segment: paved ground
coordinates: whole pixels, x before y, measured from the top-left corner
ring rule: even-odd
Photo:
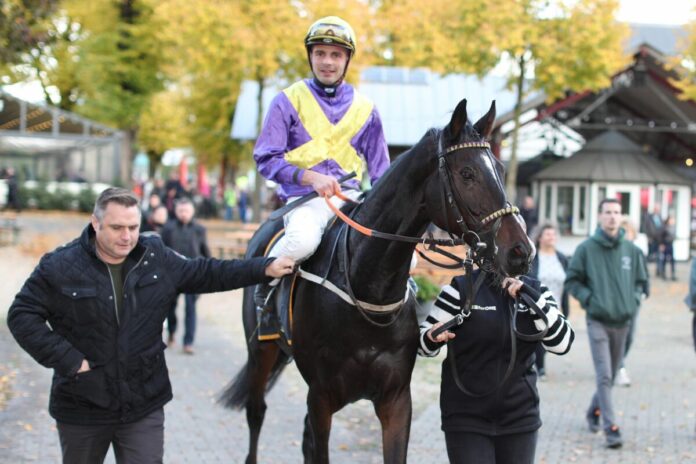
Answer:
[[[543,422],[537,453],[538,463],[696,463],[696,359],[690,336],[690,315],[681,301],[686,291],[686,265],[680,265],[678,282],[654,282],[653,297],[646,302],[640,317],[636,341],[627,363],[634,382],[630,388],[616,388],[614,396],[626,442],[621,451],[608,450],[603,447],[603,436],[587,433],[583,417],[594,382],[582,311],[575,306],[570,317],[578,335],[573,349],[566,357],[547,356],[549,380],[540,384]],[[178,348],[166,352],[174,390],[174,400],[166,406],[165,463],[192,463],[243,462],[248,442],[244,413],[222,409],[215,402],[216,395],[243,364],[246,356],[240,318],[240,291],[202,296],[199,302],[199,326],[196,356],[184,356]],[[14,342],[3,321],[0,325],[0,463],[55,463],[61,461],[54,423],[46,412],[51,373],[34,362]],[[290,365],[268,398],[269,406],[261,439],[260,463],[302,463],[300,447],[306,388],[294,365]],[[84,216],[23,215],[20,221],[25,226],[21,246],[0,250],[0,320],[26,276],[31,272],[43,247],[62,242],[79,232]],[[446,462],[443,438],[439,428],[438,383],[441,359],[419,359],[414,374],[414,413],[409,454],[409,462]],[[330,446],[334,463],[382,463],[379,425],[369,402],[362,401],[349,406],[335,416]]]

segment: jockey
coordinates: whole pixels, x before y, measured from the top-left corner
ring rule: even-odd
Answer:
[[[356,49],[355,35],[350,25],[340,17],[330,16],[318,20],[310,26],[304,40],[313,77],[299,81],[284,90],[272,101],[254,149],[253,155],[261,175],[279,184],[278,196],[289,203],[315,190],[320,196],[290,211],[284,216],[285,234],[271,250],[269,256],[289,256],[300,262],[312,255],[319,245],[324,229],[333,216],[323,197],[329,197],[342,191],[337,179],[354,170],[358,177],[345,184],[344,195],[357,200],[364,161],[372,184],[384,173],[390,162],[380,117],[373,103],[344,81],[347,69]],[[255,296],[257,310],[263,310],[271,287],[265,284],[258,287]],[[343,205],[341,201],[336,201],[337,206]]]

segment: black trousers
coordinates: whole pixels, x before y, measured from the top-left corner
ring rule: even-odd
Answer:
[[[110,445],[113,444],[115,457],[118,464],[159,464],[163,463],[164,443],[164,410],[160,408],[136,422],[125,424],[101,425],[74,425],[57,422],[57,426],[63,455],[63,464],[92,464],[103,463]]]
[[[537,431],[524,433],[496,436],[491,436],[468,432],[445,432],[447,451],[450,463],[457,464],[534,464],[535,451],[537,440]]]

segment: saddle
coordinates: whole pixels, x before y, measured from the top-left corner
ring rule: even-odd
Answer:
[[[266,311],[262,314],[257,314],[258,320],[257,337],[259,341],[275,341],[287,352],[292,348],[292,331],[294,291],[300,276],[298,271],[281,279],[280,283],[275,287],[269,297],[272,311]],[[302,272],[311,274],[316,284],[317,275],[321,280],[329,279],[339,287],[343,287],[343,273],[332,269],[335,259],[338,263],[338,268],[342,269],[345,260],[341,256],[338,238],[345,224],[335,217],[327,226],[319,246],[313,255],[302,263]],[[284,234],[283,222],[281,218],[267,221],[263,223],[250,242],[247,251],[246,257],[267,256],[272,248]],[[347,214],[353,211],[357,205],[349,202],[341,209]]]

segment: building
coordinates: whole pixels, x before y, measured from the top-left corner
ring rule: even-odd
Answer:
[[[688,259],[690,241],[692,180],[676,172],[670,164],[658,159],[656,153],[635,143],[620,132],[609,130],[592,139],[580,150],[570,157],[557,162],[539,172],[532,177],[533,195],[538,201],[540,222],[551,222],[558,225],[562,238],[560,248],[570,253],[577,244],[593,233],[597,226],[597,214],[599,202],[605,198],[616,198],[621,202],[622,211],[639,232],[636,242],[647,253],[647,238],[644,233],[647,216],[657,207],[663,216],[670,215],[676,219],[676,239],[674,245],[675,259]]]

